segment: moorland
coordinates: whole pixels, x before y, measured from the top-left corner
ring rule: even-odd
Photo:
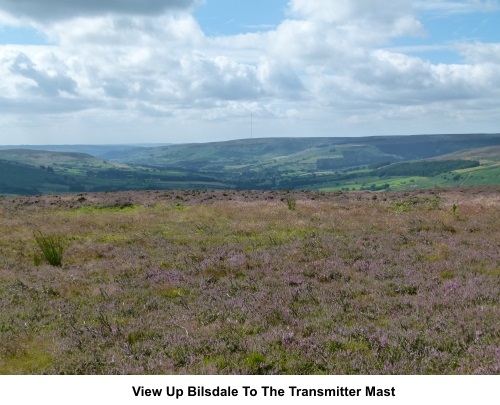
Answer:
[[[89,192],[0,197],[0,374],[498,374],[500,370],[500,215],[500,187],[484,187],[459,187],[404,191],[275,191],[197,190]],[[61,162],[46,161],[43,175],[65,176]],[[454,170],[470,179],[483,164]],[[17,168],[34,169],[28,162],[16,162]],[[452,160],[461,160],[465,151]]]

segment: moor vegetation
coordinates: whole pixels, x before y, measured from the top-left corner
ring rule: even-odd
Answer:
[[[500,374],[500,187],[483,187],[404,192],[365,192],[335,193],[268,191],[157,191],[73,194],[0,198],[0,374]],[[50,254],[60,260],[50,264]]]

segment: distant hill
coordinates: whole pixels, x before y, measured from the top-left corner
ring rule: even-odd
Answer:
[[[10,145],[4,146],[0,145],[0,150],[7,150],[22,149],[37,150],[59,152],[72,152],[88,154],[96,157],[100,157],[104,159],[110,159],[119,156],[123,153],[137,150],[146,147],[166,146],[170,144],[165,143],[163,144],[144,144],[122,145]]]
[[[0,150],[0,194],[40,194],[88,191],[110,191],[125,190],[207,188],[228,188],[227,184],[220,183],[217,179],[183,170],[165,170],[131,165],[98,158],[85,153],[71,152],[60,152],[24,149]]]
[[[68,146],[50,146],[51,150],[11,148],[0,150],[0,159],[5,166],[2,194],[19,194],[37,192],[44,193],[55,192],[163,189],[298,189],[331,191],[342,190],[394,190],[471,185],[500,185],[500,134],[460,134],[456,135],[438,135],[308,138],[266,138],[150,147],[130,145],[105,146],[99,145],[76,146],[74,151],[54,151]],[[15,162],[20,165],[14,176],[12,166]],[[98,151],[98,156],[83,151]]]
[[[178,165],[188,167],[209,168],[214,166],[233,165],[261,164],[277,159],[282,163],[289,161],[342,157],[345,152],[349,155],[358,159],[355,163],[367,163],[378,159],[411,160],[429,158],[465,149],[500,145],[500,134],[461,134],[459,135],[435,135],[354,137],[306,138],[272,138],[246,139],[230,141],[194,144],[172,145],[163,147],[143,148],[124,152],[118,160],[129,163],[135,163],[159,165]],[[348,160],[342,167],[352,166]]]
[[[96,162],[98,159],[90,154],[74,152],[55,152],[43,150],[21,149],[10,149],[8,150],[0,150],[0,159],[23,162],[24,163],[37,165],[44,164],[61,164],[70,162],[79,163],[85,161],[92,162]]]
[[[495,146],[480,148],[462,150],[460,151],[436,157],[435,160],[457,159],[476,160],[484,162],[500,162],[500,144],[499,146]]]
[[[374,169],[379,166],[393,163],[432,158],[466,149],[500,146],[500,134],[461,134],[453,135],[381,136],[353,138],[349,137],[314,138],[264,138],[194,144],[174,145],[126,152],[116,160],[125,163],[184,170],[207,174],[229,184],[234,184],[238,188],[249,189],[298,188],[331,190],[348,189],[381,189],[394,188],[446,186],[447,182],[429,180],[437,171],[429,172],[429,176],[401,180],[399,175],[390,180],[387,176],[382,177]],[[456,166],[441,165],[440,168]],[[493,176],[488,176],[489,185]]]

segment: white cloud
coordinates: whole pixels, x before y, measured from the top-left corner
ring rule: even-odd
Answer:
[[[290,4],[291,12],[293,16],[317,23],[323,23],[322,29],[333,30],[342,38],[348,38],[359,43],[373,43],[379,41],[384,41],[391,37],[403,35],[421,35],[423,31],[422,25],[414,16],[412,10],[412,0],[395,0],[387,1],[382,4],[372,0],[339,0],[327,2],[322,1],[292,0]]]
[[[188,14],[181,14],[177,15],[168,14],[152,17],[130,16],[109,16],[81,17],[70,20],[59,21],[43,28],[43,30],[52,41],[63,47],[73,48],[82,45],[88,47],[101,48],[105,47],[148,48],[156,47],[160,45],[173,48],[186,47],[194,47],[202,45],[204,36],[199,26],[192,16]]]
[[[414,7],[420,10],[442,14],[461,14],[475,12],[483,12],[496,11],[500,10],[500,4],[498,0],[456,0],[452,1],[444,0],[418,0],[414,2]]]
[[[148,134],[150,141],[182,140],[182,136],[199,137],[201,132],[220,137],[238,137],[247,124],[249,111],[254,112],[256,135],[340,135],[382,133],[413,132],[423,132],[432,128],[463,128],[465,120],[478,126],[477,132],[493,127],[500,97],[500,44],[455,44],[455,48],[466,60],[461,64],[436,64],[388,47],[394,38],[423,35],[425,28],[415,11],[423,5],[415,1],[401,0],[382,3],[366,0],[290,0],[289,17],[275,29],[265,32],[213,38],[205,35],[195,19],[187,12],[154,14],[153,10],[189,9],[195,1],[126,1],[72,2],[75,6],[72,15],[63,7],[57,13],[57,19],[48,24],[45,14],[38,15],[35,25],[55,44],[50,46],[0,46],[0,123],[14,132],[32,131],[24,121],[27,116],[47,133],[56,126],[81,138],[90,132],[98,140],[120,141],[119,133],[125,136]],[[38,1],[2,1],[0,9],[17,16],[35,16]],[[436,8],[445,8],[443,1],[428,1]],[[172,139],[158,139],[167,132]]]
[[[373,53],[372,66],[360,76],[368,83],[380,89],[380,93],[386,95],[386,99],[392,104],[406,104],[421,105],[434,102],[452,102],[456,100],[483,100],[490,96],[497,96],[499,92],[498,86],[489,86],[495,82],[500,70],[498,66],[493,69],[481,64],[432,64],[415,57],[383,51],[377,51]]]
[[[464,56],[467,63],[474,64],[491,64],[496,66],[500,66],[500,43],[486,43],[475,42],[471,43],[465,43],[457,44],[458,52]]]

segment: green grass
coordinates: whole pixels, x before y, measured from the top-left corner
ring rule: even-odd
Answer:
[[[141,207],[136,205],[130,204],[124,204],[116,203],[111,205],[97,206],[85,206],[77,208],[73,211],[76,213],[89,214],[112,213],[125,213],[139,210]]]
[[[13,374],[42,374],[53,365],[54,360],[51,354],[45,350],[41,344],[35,340],[20,344],[17,352],[9,354],[5,359],[0,359],[0,375]]]
[[[62,266],[62,260],[64,251],[66,248],[67,242],[65,237],[61,235],[45,235],[38,231],[34,233],[34,238],[36,243],[40,249],[45,259],[50,265],[59,267]]]

